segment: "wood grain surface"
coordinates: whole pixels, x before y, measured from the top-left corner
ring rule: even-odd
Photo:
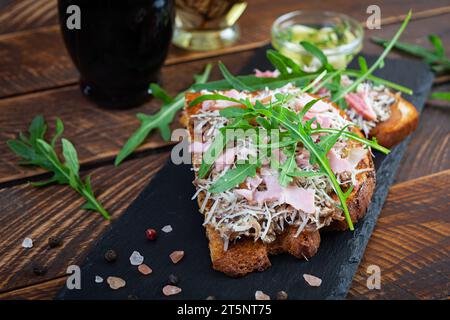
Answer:
[[[56,116],[64,120],[69,120],[66,135],[79,149],[80,160],[84,164],[111,160],[138,124],[138,120],[133,115],[137,112],[154,113],[159,107],[159,103],[151,102],[137,109],[122,111],[111,111],[97,108],[82,96],[76,84],[35,93],[0,99],[2,131],[0,133],[0,141],[5,141],[14,137],[22,130],[26,130],[28,124],[36,114],[49,114],[48,120],[52,122]],[[450,121],[450,114],[440,109],[426,108],[418,131],[409,150],[407,163],[419,169],[414,171],[406,170],[406,175],[398,174],[399,182],[409,177],[415,177],[448,168],[449,161],[448,154],[443,156],[441,152],[430,152],[436,149],[446,153],[448,141],[449,129],[444,125]],[[162,82],[169,92],[175,93],[189,86],[193,79],[189,76],[180,77],[180,73],[188,75],[200,72],[207,62],[216,62],[216,57],[176,65],[166,66],[162,72]],[[411,22],[411,29],[407,29],[404,40],[423,44],[427,37],[426,31],[415,32],[409,30],[422,30],[433,21],[431,31],[443,36],[447,47],[450,43],[450,32],[439,33],[440,28],[445,31],[449,28],[447,23],[450,13],[439,17],[419,20]],[[17,158],[11,154],[4,143],[0,143],[0,153],[5,155],[0,159],[0,183],[18,179],[22,179],[42,172],[17,166]],[[10,79],[0,76],[0,84],[5,83],[3,88],[23,85],[28,86],[28,80],[35,79],[40,83],[47,81],[43,73],[33,68],[26,73],[14,73],[14,78]],[[248,63],[252,56],[252,50],[222,56],[221,60],[235,73]],[[166,144],[156,133],[139,150],[152,149]],[[384,37],[391,37],[399,26],[388,26],[383,29]],[[381,52],[380,48],[366,40],[367,53]],[[56,59],[54,70],[60,70],[58,78],[66,79],[65,69],[61,64],[60,68]],[[4,70],[10,65],[15,65],[11,59],[17,55],[12,51],[8,54],[9,60]],[[35,78],[27,76],[37,71],[41,76]],[[433,139],[429,139],[429,130],[433,131]],[[42,48],[43,61],[47,51]],[[440,155],[430,161],[430,155]],[[20,51],[23,56],[30,48]],[[380,33],[370,31],[369,36]],[[218,77],[217,70],[212,77]],[[28,42],[24,41],[24,45],[29,46]],[[64,81],[58,84],[64,86]],[[35,43],[46,42],[41,40]]]
[[[53,186],[43,189],[32,188],[25,181],[43,172],[17,166],[17,158],[8,151],[5,141],[14,138],[20,130],[24,130],[35,115],[43,114],[51,121],[60,116],[66,124],[66,136],[74,142],[81,155],[83,174],[93,173],[94,190],[114,216],[119,216],[139,193],[166,159],[168,149],[157,133],[141,148],[139,155],[118,169],[111,165],[114,156],[130,133],[139,124],[133,114],[139,111],[151,113],[157,110],[158,104],[151,102],[137,109],[113,112],[95,107],[81,96],[77,84],[78,75],[66,53],[57,24],[56,0],[0,0],[0,166],[0,271],[0,299],[51,299],[64,283],[66,266],[80,262],[94,242],[109,225],[97,215],[78,209],[82,201],[69,187]],[[350,299],[407,299],[448,298],[449,286],[449,178],[450,159],[449,136],[450,110],[447,104],[431,101],[422,113],[420,124],[412,139],[397,175],[398,184],[392,188],[349,295]],[[360,20],[365,20],[367,6],[374,1],[324,1],[306,2],[294,0],[249,0],[249,7],[240,21],[243,36],[235,46],[226,49],[207,53],[198,53],[172,48],[162,72],[164,85],[172,94],[191,84],[191,74],[199,72],[206,62],[221,60],[235,73],[252,57],[252,50],[268,42],[270,25],[279,14],[298,9],[335,10],[345,12]],[[411,7],[415,13],[414,18],[401,40],[426,45],[428,34],[433,33],[442,37],[446,50],[450,53],[449,0],[420,1],[390,0],[381,5],[384,25],[381,30],[366,30],[366,36],[391,37],[398,28],[404,13]],[[370,291],[366,287],[367,267],[372,264],[380,265],[382,273],[382,289]],[[60,248],[48,249],[46,243],[49,236],[63,235],[63,244]],[[42,276],[33,275],[33,264],[44,264],[49,270]],[[26,250],[20,246],[26,235],[36,240],[34,248]],[[364,52],[378,53],[382,50],[365,39]],[[450,90],[448,79],[434,89],[442,92]]]
[[[391,188],[387,201],[370,240],[363,260],[355,277],[348,297],[352,298],[389,299],[400,297],[404,299],[447,299],[450,287],[449,260],[450,256],[450,169],[436,174],[404,182]],[[368,275],[367,270],[370,265],[378,265],[381,270],[381,290],[369,290],[366,284]]]

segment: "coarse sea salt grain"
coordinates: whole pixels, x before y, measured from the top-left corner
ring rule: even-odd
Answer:
[[[121,288],[125,286],[126,284],[125,280],[122,279],[122,278],[111,276],[110,275],[107,279],[107,283],[108,283],[111,289],[116,290]]]
[[[101,283],[105,280],[103,278],[97,275],[95,277],[95,283]]]
[[[163,291],[162,289],[164,295],[167,296],[175,295],[181,292],[182,290],[181,288],[171,285],[167,285],[163,287]]]
[[[184,251],[175,251],[170,254],[170,258],[174,264],[178,263],[184,256]]]
[[[168,225],[164,226],[161,230],[166,233],[169,233],[173,231],[173,229],[171,225]]]
[[[33,240],[30,238],[28,237],[24,239],[22,243],[22,247],[27,248],[32,248],[33,246]]]
[[[315,276],[307,274],[303,274],[303,277],[306,282],[311,286],[316,287],[320,286],[323,280]]]
[[[131,264],[135,266],[137,266],[143,263],[144,259],[144,258],[139,252],[135,251],[134,251],[130,257],[129,259]]]
[[[255,292],[255,299],[258,300],[270,300],[270,297],[266,294],[264,294],[261,290],[260,292],[259,290]]]

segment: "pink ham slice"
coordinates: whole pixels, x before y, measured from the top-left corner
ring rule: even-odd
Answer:
[[[367,154],[367,150],[363,148],[354,148],[349,151],[347,158],[342,158],[338,155],[334,149],[330,150],[330,151],[327,155],[331,168],[334,173],[340,173],[348,171],[352,171],[358,164]]]
[[[350,108],[354,109],[357,113],[361,115],[364,119],[373,121],[377,118],[376,114],[371,106],[365,102],[364,98],[362,94],[352,93],[348,93],[345,97],[345,99]]]
[[[269,70],[265,71],[261,71],[257,69],[255,69],[255,75],[256,77],[265,78],[277,78],[280,74],[278,70],[271,71]]]
[[[279,185],[278,180],[276,175],[269,176],[264,176],[263,179],[266,185],[267,191],[256,191],[253,198],[260,205],[267,201],[278,201],[281,203],[286,203],[298,210],[301,210],[307,213],[314,213],[315,211],[314,198],[315,190],[311,189],[305,189],[294,186],[283,187]]]
[[[189,152],[192,153],[203,153],[207,151],[210,145],[210,142],[204,143],[197,141],[193,141],[189,146]]]

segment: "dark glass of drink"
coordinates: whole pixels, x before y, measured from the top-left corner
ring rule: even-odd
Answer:
[[[167,55],[173,32],[174,10],[173,0],[59,0],[58,5],[61,28],[66,46],[81,76],[81,87],[83,94],[102,106],[110,108],[124,108],[133,107],[141,104],[149,99],[149,83],[158,81],[159,71]]]

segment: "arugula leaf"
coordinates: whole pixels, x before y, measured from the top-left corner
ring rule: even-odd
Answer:
[[[293,148],[293,149],[288,150],[288,157],[285,161],[281,166],[281,169],[279,174],[279,178],[278,180],[280,185],[286,187],[289,183],[293,181],[293,179],[292,174],[298,170],[300,170],[299,169],[296,162],[296,155],[295,151],[296,151],[297,144],[295,144]]]
[[[172,103],[174,99],[168,95],[168,93],[156,83],[152,83],[151,85],[150,83],[150,88],[152,95],[160,99],[166,104]]]
[[[249,86],[244,83],[237,78],[232,75],[225,66],[222,62],[219,62],[219,68],[226,81],[235,89],[241,91],[253,91],[253,89]]]
[[[450,92],[433,92],[430,97],[434,99],[450,101]]]
[[[351,92],[372,73],[377,68],[383,63],[384,59],[394,46],[400,36],[403,32],[407,25],[410,19],[411,19],[412,11],[410,10],[407,16],[402,24],[400,28],[394,36],[387,45],[385,49],[382,54],[378,57],[376,61],[368,70],[364,72],[350,85],[339,92],[334,100],[335,101],[339,100],[344,97],[347,93]]]
[[[334,71],[333,65],[329,64],[327,57],[323,52],[323,51],[311,43],[307,41],[301,41],[300,43],[307,52],[308,52],[315,57],[321,62],[322,68],[323,68],[329,71]]]
[[[450,59],[445,56],[445,52],[442,44],[442,40],[438,36],[434,35],[430,35],[429,40],[433,46],[435,50],[429,50],[421,46],[407,43],[397,42],[394,44],[394,48],[398,50],[416,57],[422,58],[427,64],[429,64],[433,71],[437,73],[446,72],[450,71]],[[374,37],[370,39],[376,44],[386,47],[389,41]]]
[[[189,103],[189,107],[195,106],[196,105],[205,101],[216,100],[222,100],[227,101],[234,102],[239,105],[241,105],[244,103],[240,100],[236,99],[225,96],[221,94],[204,94],[206,95],[201,95],[193,100]]]
[[[165,103],[157,113],[153,115],[147,115],[142,113],[138,113],[137,116],[141,123],[140,127],[132,134],[120,151],[115,160],[115,165],[117,166],[145,141],[147,137],[153,130],[158,129],[160,132],[163,139],[167,141],[170,140],[171,132],[169,126],[172,122],[176,113],[183,108],[185,100],[184,96],[185,92],[181,92],[176,98],[167,103]],[[204,83],[208,78],[211,71],[212,65],[208,64],[204,70],[203,74],[195,77],[197,84]],[[160,98],[166,95],[157,89],[157,93]],[[169,101],[166,97],[165,100]]]
[[[235,168],[229,170],[221,177],[215,181],[208,191],[212,193],[218,193],[226,191],[236,186],[245,181],[246,177],[254,177],[256,174],[256,170],[261,164],[250,164],[246,163],[244,164],[237,164]]]
[[[76,150],[72,143],[66,139],[62,138],[62,151],[65,161],[61,162],[55,150],[55,145],[57,140],[61,136],[64,127],[62,121],[58,119],[56,121],[56,133],[49,144],[44,138],[47,128],[47,124],[42,116],[36,116],[32,122],[29,129],[29,138],[21,133],[18,140],[10,140],[7,143],[11,150],[24,160],[20,164],[31,165],[35,165],[53,173],[53,177],[46,181],[32,183],[33,186],[40,187],[55,183],[68,185],[76,191],[86,199],[88,207],[84,206],[82,207],[101,213],[105,219],[111,219],[108,213],[98,201],[95,197],[90,184],[90,177],[87,178],[84,184],[79,175],[79,162]]]

